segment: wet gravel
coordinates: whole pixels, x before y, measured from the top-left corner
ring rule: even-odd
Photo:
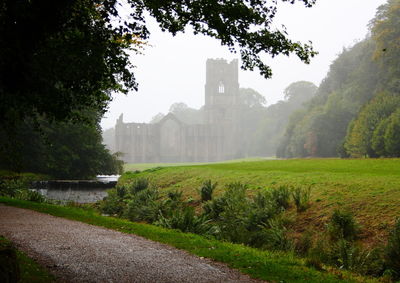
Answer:
[[[226,265],[192,255],[180,250],[134,235],[130,235],[107,229],[61,218],[24,209],[0,205],[0,234],[11,240],[19,248],[45,266],[62,282],[260,282],[227,267]]]

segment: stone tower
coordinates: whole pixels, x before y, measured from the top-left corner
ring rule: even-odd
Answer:
[[[230,124],[235,123],[238,103],[239,88],[238,77],[238,59],[233,60],[229,63],[224,59],[208,59],[206,63],[206,73],[205,96],[205,122],[208,124]]]
[[[205,105],[205,123],[209,125],[213,125],[221,135],[218,152],[218,160],[226,160],[236,158],[240,149],[239,147],[241,138],[239,126],[239,113],[240,108],[239,103],[238,62],[237,58],[229,63],[223,59],[208,59],[206,63]]]

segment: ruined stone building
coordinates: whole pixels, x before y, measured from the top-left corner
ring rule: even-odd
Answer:
[[[177,118],[174,114],[170,113],[157,123],[153,124],[141,123],[124,123],[122,113],[117,121],[115,129],[115,150],[123,153],[124,161],[133,163],[146,162],[202,162],[226,160],[240,157],[240,142],[242,138],[240,134],[239,119],[240,108],[238,74],[238,61],[234,60],[229,63],[223,59],[207,59],[206,66],[205,101],[203,122],[198,124],[187,124]]]

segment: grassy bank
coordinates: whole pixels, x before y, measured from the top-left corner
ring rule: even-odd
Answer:
[[[148,178],[161,189],[167,190],[178,189],[183,191],[184,196],[198,198],[197,190],[205,179],[210,179],[218,183],[216,195],[220,194],[226,184],[239,181],[248,184],[251,191],[256,191],[260,188],[271,188],[286,185],[312,188],[312,207],[303,214],[299,215],[295,225],[296,231],[313,230],[323,230],[328,218],[336,208],[344,208],[353,212],[357,220],[363,227],[363,241],[372,245],[378,243],[387,235],[388,227],[392,226],[396,217],[400,215],[400,159],[295,159],[293,160],[268,160],[248,162],[236,162],[190,166],[181,166],[151,169],[138,174],[127,172],[120,178],[120,183],[126,183],[139,176]]]
[[[1,197],[0,202],[9,205],[36,210],[45,213],[112,229],[126,233],[132,233],[188,251],[199,256],[213,259],[218,261],[227,263],[231,267],[236,268],[253,277],[271,281],[284,282],[376,282],[375,280],[358,277],[349,273],[335,270],[330,270],[333,272],[321,272],[306,266],[303,261],[287,253],[282,253],[262,251],[236,244],[232,244],[218,241],[192,234],[175,231],[149,225],[137,223],[133,223],[125,220],[101,216],[94,211],[71,207],[65,207],[48,204],[23,201]]]
[[[11,275],[11,271],[14,275],[18,273],[19,278],[18,282],[25,283],[23,282],[29,283],[34,282],[41,283],[54,282],[55,280],[54,276],[49,273],[48,271],[38,264],[24,253],[16,249],[12,246],[11,242],[4,237],[0,236],[0,250],[2,251],[0,255],[1,267],[1,272],[7,271],[6,272]],[[6,280],[2,282],[11,282],[16,278],[0,278],[0,281]],[[15,270],[11,267],[14,265],[17,266]],[[16,257],[11,256],[16,254]],[[7,270],[3,270],[4,267]],[[0,275],[3,276],[3,272]]]

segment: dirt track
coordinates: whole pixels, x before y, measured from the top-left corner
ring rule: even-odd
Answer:
[[[6,237],[16,244],[16,246],[45,266],[62,282],[197,282],[260,282],[229,268],[223,264],[217,263],[191,255],[183,251],[133,235],[125,234],[103,228],[40,213],[34,211],[0,205],[0,234]]]

